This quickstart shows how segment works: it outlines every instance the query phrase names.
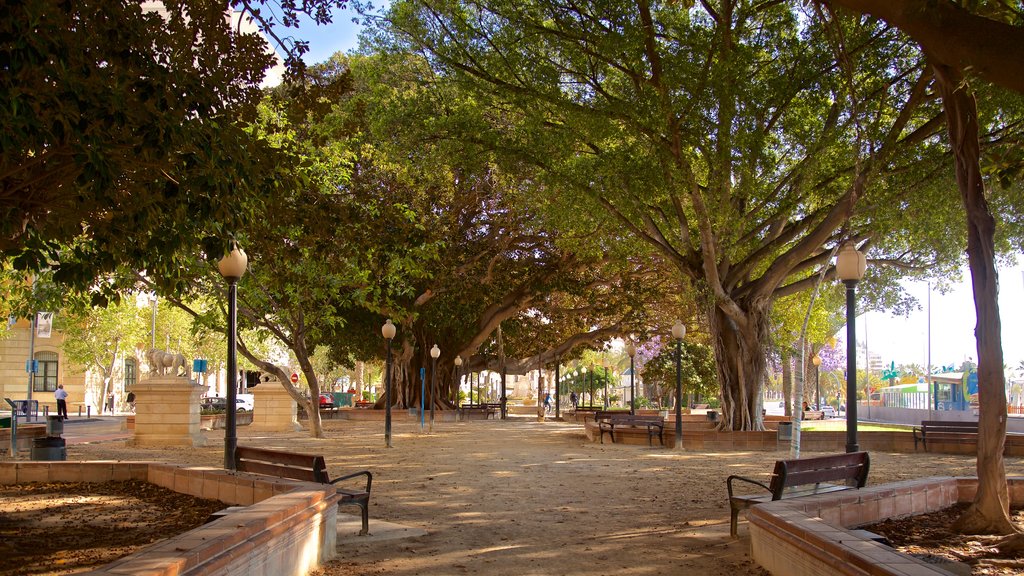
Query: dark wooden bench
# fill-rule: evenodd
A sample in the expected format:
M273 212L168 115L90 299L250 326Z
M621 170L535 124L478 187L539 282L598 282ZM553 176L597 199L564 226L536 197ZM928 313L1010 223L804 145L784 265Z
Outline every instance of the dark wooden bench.
M358 535L368 535L368 506L372 482L372 474L366 470L353 473L330 480L323 456L279 451L259 448L236 446L234 458L236 470L324 484L332 484L362 476L366 478L365 489L355 490L336 487L337 492L343 497L338 506L349 504L360 506L362 514L362 528Z
M646 428L649 442L649 446L653 446L653 437L657 435L662 446L664 446L664 417L652 415L631 415L627 413L602 413L603 418L598 418L597 423L599 428L601 444L603 441L603 436L607 431L614 444L615 440L614 432L616 428L630 427L637 428Z
M464 404L460 406L463 418L470 413L478 413L483 415L485 420L486 419L493 417L497 420L497 415L500 413L501 405L500 403L485 403L481 404Z
M616 415L629 414L628 410L617 409L619 410L598 410L593 413L594 415L593 417L595 422L600 422L604 420L608 420L611 416Z
M913 434L916 451L919 441L927 452L927 444L929 440L934 442L951 441L961 443L965 441L976 444L978 433L978 422L948 421L922 421L920 426L913 427Z
M737 537L737 525L739 512L756 504L788 498L793 498L863 487L866 483L869 469L869 456L867 451L802 459L776 461L769 485L761 482L733 474L727 478L727 487L731 511L730 535ZM764 488L770 494L754 495L734 495L733 480L738 480Z

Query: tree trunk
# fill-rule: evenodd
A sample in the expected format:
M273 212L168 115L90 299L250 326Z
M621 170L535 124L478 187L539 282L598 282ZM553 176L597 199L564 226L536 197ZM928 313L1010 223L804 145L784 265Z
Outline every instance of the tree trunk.
M956 522L957 530L966 533L987 533L1008 534L1015 531L1009 519L1009 502L1003 457L1006 429L1006 403L999 315L997 297L998 290L994 243L995 222L987 204L980 166L980 149L976 103L970 88L958 70L944 65L933 65L938 91L942 97L959 188L967 215L967 251L972 280L977 318L976 330L980 413L977 456L978 490L972 504Z
M764 348L769 332L767 306L754 305L744 309L747 315L744 328L730 320L720 307L715 307L711 312L709 325L714 345L722 399L722 420L718 428L724 430L763 430L763 421L760 411L763 377L766 367Z

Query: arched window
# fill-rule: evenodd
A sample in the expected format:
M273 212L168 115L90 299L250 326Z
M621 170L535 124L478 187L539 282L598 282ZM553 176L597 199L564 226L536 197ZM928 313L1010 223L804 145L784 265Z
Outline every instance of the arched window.
M137 376L137 361L133 358L126 358L124 364L124 386L125 390L132 388L136 382Z
M36 352L35 357L38 363L38 368L33 380L33 391L56 391L58 380L58 354L54 352Z

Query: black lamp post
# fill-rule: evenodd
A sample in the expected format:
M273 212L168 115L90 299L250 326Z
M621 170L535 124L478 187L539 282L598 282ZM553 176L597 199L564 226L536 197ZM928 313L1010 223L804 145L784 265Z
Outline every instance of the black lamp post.
M589 388L590 390L590 397L589 404L583 404L586 406L593 404L592 391L588 385L587 374L588 370L585 366L581 368L582 374L581 395L581 399L586 397L586 394Z
M237 320L237 283L246 271L248 259L244 252L234 245L230 253L218 262L218 269L221 274L228 282L227 353L227 402L225 418L225 448L224 452L225 468L231 471L235 471L235 461L234 457L237 444L236 427L237 369L236 342Z
M816 410L821 411L822 409L820 398L820 386L819 379L820 367L822 360L818 354L814 354L816 355L812 358L812 362L815 367L815 377L816 399Z
M392 356L391 349L392 341L396 333L396 328L389 318L382 327L382 336L387 340L386 372L385 395L385 435L386 447L392 448L392 440L391 397L392 379Z
M847 432L846 453L860 451L857 439L856 372L855 286L863 276L866 268L866 257L858 251L852 243L844 245L837 256L836 265L837 276L846 286L847 354L847 399L846 404Z
M681 422L682 410L681 406L682 394L681 357L681 347L683 338L685 337L686 329L681 321L677 321L672 328L672 335L676 340L676 377L677 375L676 390L675 423L675 449L682 449L683 444L682 437L682 420Z
M432 381L430 400L430 415L428 431L432 433L432 431L434 420L434 405L437 387L436 386L436 366L437 360L441 353L439 348L436 344L431 348L430 353L432 360L432 366L431 383Z
M609 380L609 368L605 363L604 368L604 392L603 405L606 411L609 407L609 398L608 394Z
M460 355L457 355L453 362L455 367L456 396L455 403L457 409L459 405L458 396L460 389L461 391L460 369L463 362ZM472 388L470 386L470 392L472 392Z
M634 358L636 353L636 349L632 340L628 340L626 347L626 352L630 359L630 388L631 392L630 397L630 414L635 415L635 385L634 362Z
M554 381L555 383L555 417L557 420L560 416L560 394L561 386L560 361L556 356L555 373Z

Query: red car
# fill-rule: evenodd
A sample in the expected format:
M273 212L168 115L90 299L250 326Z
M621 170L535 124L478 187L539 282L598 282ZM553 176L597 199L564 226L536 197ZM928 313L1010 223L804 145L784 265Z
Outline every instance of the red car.
M333 398L330 394L322 393L319 396L319 408L322 409L326 408L328 409L333 408L334 405Z

